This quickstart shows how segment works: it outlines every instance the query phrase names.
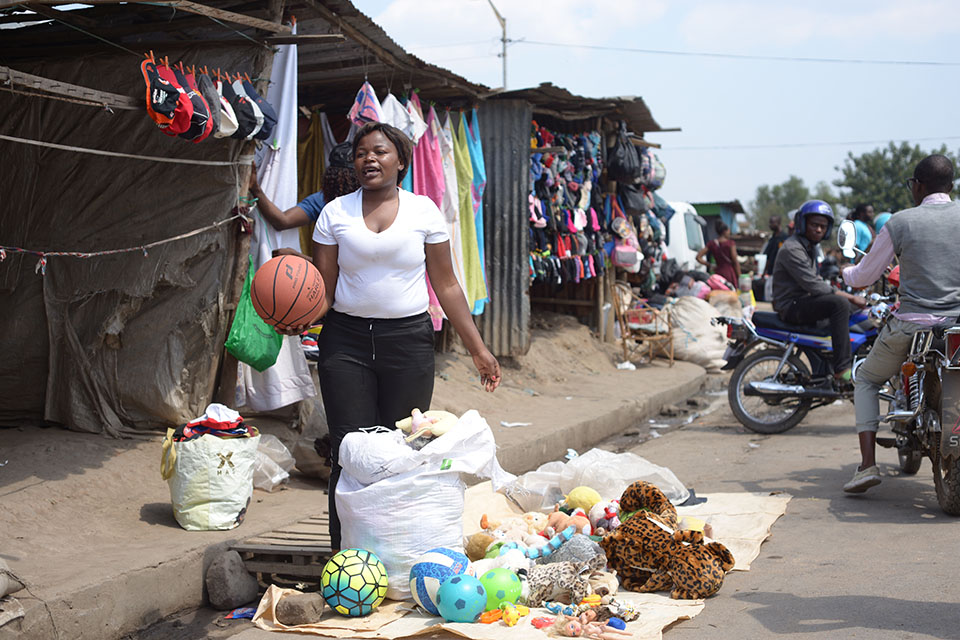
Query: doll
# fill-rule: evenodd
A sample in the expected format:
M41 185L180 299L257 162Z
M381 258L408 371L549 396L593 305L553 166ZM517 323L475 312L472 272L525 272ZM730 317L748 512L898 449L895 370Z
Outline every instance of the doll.
M548 631L549 635L564 637L576 637L591 638L599 640L623 640L634 637L632 633L593 621L584 623L578 618L569 616L558 616L552 627Z

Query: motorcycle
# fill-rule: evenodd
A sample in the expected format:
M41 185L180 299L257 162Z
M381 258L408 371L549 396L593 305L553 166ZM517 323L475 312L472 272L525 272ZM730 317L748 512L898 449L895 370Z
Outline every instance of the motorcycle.
M835 382L831 358L832 348L829 327L822 324L811 326L790 325L782 321L776 313L757 311L749 318L716 317L712 320L713 324L726 326L728 342L723 370L733 369L728 388L728 399L732 412L745 427L758 433L769 434L785 432L800 423L811 409L830 404L839 399L853 399L852 385L841 385ZM850 333L854 374L865 358L890 312L889 298L872 293L868 310L850 315Z
M914 334L908 357L901 367L899 381L892 393L881 392L880 398L889 402L888 413L881 418L881 422L890 424L894 437L877 437L877 445L897 449L900 469L905 474L912 475L918 472L924 457L929 457L932 463L937 500L942 510L949 515L960 515L960 325L948 327L934 327Z

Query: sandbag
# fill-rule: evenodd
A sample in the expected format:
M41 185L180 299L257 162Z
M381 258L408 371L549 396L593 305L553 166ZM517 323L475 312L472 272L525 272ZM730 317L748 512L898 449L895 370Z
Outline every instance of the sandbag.
M419 557L432 548L445 547L463 551L463 518L465 486L459 474L466 473L491 479L494 490L500 490L517 479L502 469L497 461L494 437L487 422L474 409L465 413L451 430L430 442L417 452L405 443L400 432L380 428L347 434L341 444L339 457L342 470L336 490L336 504L341 523L341 548L361 548L375 552L386 567L388 576L387 597L396 600L409 599L409 570Z
M711 325L711 319L722 314L707 302L696 297L686 296L678 299L676 303L671 307L670 322L673 329L674 355L676 359L695 363L712 372L719 371L725 363L723 356L727 343L725 327Z

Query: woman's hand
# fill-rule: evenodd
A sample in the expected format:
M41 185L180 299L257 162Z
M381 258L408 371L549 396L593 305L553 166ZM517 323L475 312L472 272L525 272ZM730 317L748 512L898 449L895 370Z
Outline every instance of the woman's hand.
M303 324L296 326L292 326L280 325L274 326L275 330L280 334L290 336L297 336L301 335L311 327L311 324Z
M489 350L485 349L472 356L475 365L480 375L481 383L487 392L493 392L500 385L501 379L501 371L499 363Z

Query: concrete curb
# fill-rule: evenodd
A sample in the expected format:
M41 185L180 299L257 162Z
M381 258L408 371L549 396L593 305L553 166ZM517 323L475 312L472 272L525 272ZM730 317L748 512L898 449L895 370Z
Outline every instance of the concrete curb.
M107 579L74 592L53 595L46 603L22 591L15 595L24 607L26 615L22 620L0 627L0 640L117 640L181 611L202 606L206 601L204 582L205 571L214 557L236 541L270 531L289 522L276 519L261 523L259 527L239 529L237 538L177 551L177 556L154 565L121 572ZM707 388L715 386L713 378L700 368L675 386L644 394L635 399L623 400L609 411L589 420L548 429L500 448L498 454L502 467L512 470L530 470L550 460L562 459L569 447L582 452L658 413L663 406L682 402Z

